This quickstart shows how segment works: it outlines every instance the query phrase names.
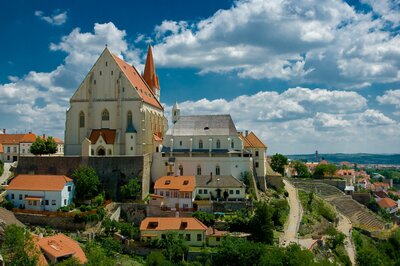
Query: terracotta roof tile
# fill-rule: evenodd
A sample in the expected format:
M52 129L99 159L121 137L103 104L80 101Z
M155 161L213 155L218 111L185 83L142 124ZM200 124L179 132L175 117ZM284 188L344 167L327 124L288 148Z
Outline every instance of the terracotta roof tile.
M247 148L267 148L265 144L254 134L256 133L251 132L246 136L245 137L242 133L241 136L241 137L244 142L244 147Z
M79 245L79 243L63 234L56 235L42 238L38 241L41 248L44 252L49 254L57 258L60 257L71 255L78 259L82 264L86 263L87 259L85 254L82 249Z
M163 189L178 190L182 192L190 192L194 191L196 182L195 181L195 177L193 176L165 176L160 178L155 182L154 189Z
M3 147L3 146L0 142L0 153L3 153L4 152Z
M393 208L397 206L397 203L393 200L392 199L387 197L388 198L381 198L381 199L377 201L377 203L380 207L385 209L389 208Z
M164 140L157 135L158 134L153 134L153 136L154 140L158 142L162 142Z
M13 179L7 188L7 190L24 190L37 191L37 190L41 191L45 190L46 191L61 191L64 187L67 182L72 182L72 179L62 175L18 175Z
M0 134L0 143L3 144L18 144L22 142L29 143L31 143L35 141L36 139L36 135L32 133L27 133L29 134Z
M141 222L140 229L141 231L146 230L162 231L175 230L197 230L206 231L207 227L201 222L195 218L191 217L147 217Z
M155 97L152 90L151 90L135 67L127 63L114 54L112 54L113 57L117 63L120 68L123 72L134 88L137 88L137 91L139 95L143 100L145 102L151 105L160 109L164 109L163 108L160 103Z
M97 142L99 137L100 137L100 134L106 143L107 144L114 144L115 141L116 131L115 129L93 129L91 133L89 139L93 144Z
M27 133L29 134L24 134L24 135L21 140L20 142L25 143L32 143L36 141L36 135L32 133Z

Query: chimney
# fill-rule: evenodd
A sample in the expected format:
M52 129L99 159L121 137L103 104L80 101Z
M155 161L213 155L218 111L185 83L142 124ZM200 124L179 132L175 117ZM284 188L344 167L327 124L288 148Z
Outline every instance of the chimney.
M248 130L245 130L245 137L249 136L248 135Z

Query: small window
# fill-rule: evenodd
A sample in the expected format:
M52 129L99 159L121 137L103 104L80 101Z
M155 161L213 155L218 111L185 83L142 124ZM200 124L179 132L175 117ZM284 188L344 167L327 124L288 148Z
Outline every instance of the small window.
M130 147L130 150L133 151L133 147Z
M185 198L190 198L190 193L189 192L185 192Z
M122 91L123 93L125 90L123 86Z
M11 199L14 199L15 198L14 194L11 194Z
M216 168L215 173L216 171L216 175L220 175L220 168L217 164Z
M7 152L10 152L11 151L9 146L8 148L7 146Z
M234 194L234 191L233 190L229 190L229 194Z
M52 205L56 205L56 200L52 200Z
M161 234L161 238L164 239L166 239L166 235L165 234Z
M85 116L83 112L80 112L79 117L79 126L80 128L84 128L85 126Z
M102 121L109 121L109 113L107 109L105 109L102 113Z
M199 144L197 145L199 145L199 149L203 149L203 141L201 140L199 140Z
M166 191L165 196L167 197L171 196L170 195L169 191Z
M68 200L64 199L64 205L67 205L67 201Z
M102 71L100 71L99 73L100 77L102 75Z
M203 192L204 194L208 194L208 190L206 189L204 189Z
M131 135L130 138L133 139L133 135Z
M201 175L202 171L200 164L198 167L197 165L197 175Z
M165 183L165 185L169 185L171 182L171 180L166 180Z
M236 194L240 194L240 190L236 190Z
M108 66L108 62L106 60L105 64L106 68Z
M197 241L202 241L202 234L197 234Z
M191 241L191 235L190 234L186 234L186 241Z
M14 149L14 153L17 152L17 147L14 147L13 151Z
M94 85L96 85L96 80L94 80Z
M232 139L231 144L231 148L234 149L234 141Z
M221 145L219 138L216 143L216 148L219 149L220 149Z
M184 180L183 185L188 185L189 181L188 180Z
M255 165L257 169L259 166L259 162L256 162Z
M47 205L49 205L49 200L45 200L45 205L49 206Z
M20 194L19 195L19 200L22 200L22 196L24 195Z
M160 191L159 195L162 196L164 196L164 192L162 191Z
M68 186L68 192L71 192L72 191L72 187L70 186Z
M182 141L181 142L180 140L179 145L182 146Z
M22 149L22 153L25 153L25 149Z
M199 189L198 192L200 194L202 194L202 189Z
M255 151L255 156L258 157L259 155L259 151Z
M113 75L113 71L111 71L111 75Z

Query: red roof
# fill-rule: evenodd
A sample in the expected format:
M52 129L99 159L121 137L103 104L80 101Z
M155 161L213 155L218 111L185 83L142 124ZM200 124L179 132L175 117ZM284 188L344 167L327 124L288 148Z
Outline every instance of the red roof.
M151 105L160 109L164 109L163 108L160 103L155 97L153 93L152 89L149 88L145 81L135 67L127 63L115 55L113 53L112 55L116 62L127 78L134 88L136 88L137 92L144 102L145 102Z
M3 153L3 146L0 142L0 153Z
M61 191L64 187L67 182L72 182L72 179L63 175L18 175L13 179L7 188L7 190L19 190L42 191Z
M87 262L86 256L79 244L79 243L63 234L57 234L57 235L41 238L39 241L39 246L45 253L49 254L53 257L57 258L67 256L72 256L79 260L83 264Z
M152 49L150 45L148 47L148 51L146 61L143 77L144 79L151 89L155 88L159 89L160 87L158 77L156 73L155 68L152 52Z
M381 199L377 201L377 203L380 207L385 209L389 208L393 208L397 206L397 203L393 200L392 199L387 197L388 198L381 198Z
M154 189L178 190L182 192L190 192L194 191L195 187L195 177L193 176L165 176L160 178L155 182Z
M28 133L26 134L0 134L0 143L3 144L18 144L23 142L24 143L33 143L36 139L36 135L32 133Z
M244 143L244 147L247 148L266 148L266 146L253 132L249 132L251 133L246 136L242 135L241 136L241 137Z
M91 133L89 138L91 142L93 144L97 142L99 137L102 136L102 137L106 143L107 144L114 144L115 141L116 131L115 129L93 129Z
M195 218L191 217L147 217L141 222L140 229L141 231L146 230L162 231L175 230L197 230L206 231L207 227L201 222Z

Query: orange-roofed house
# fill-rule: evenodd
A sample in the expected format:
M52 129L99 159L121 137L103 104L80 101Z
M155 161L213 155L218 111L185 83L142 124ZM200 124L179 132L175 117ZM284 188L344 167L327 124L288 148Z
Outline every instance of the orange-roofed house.
M252 154L254 167L258 176L260 177L264 177L265 176L267 172L266 168L267 168L266 164L268 163L266 159L267 146L256 136L254 132L247 133L249 132L245 130L245 134L240 134L240 138L242 139L243 143L244 149L248 150Z
M201 222L195 218L191 217L146 217L141 223L140 227L141 239L144 241L149 241L155 239L164 239L169 232L176 233L181 238L190 246L203 246L206 241L206 235L207 227Z
M80 246L78 242L63 234L59 234L47 237L39 238L38 244L39 244L41 250L47 259L51 263L55 263L73 257L77 259L81 264L85 264L87 261L86 255Z
M111 156L130 155L141 155L155 152L159 150L167 123L164 113L163 107L160 102L160 86L154 63L151 46L149 46L143 77L136 68L122 59L120 54L111 53L117 47L106 47L80 85L70 99L70 106L66 114L65 141L65 155Z
M386 212L391 213L396 213L398 210L398 203L390 198L388 197L384 197L386 198L377 198L376 201L377 203L381 208L386 210Z
M165 176L156 180L154 187L154 191L156 195L163 197L163 207L170 209L180 210L185 211L191 211L193 207L193 201L195 197L195 192L196 180L194 176Z
M13 203L15 208L26 209L38 211L57 211L58 208L69 205L73 202L74 188L74 184L71 178L61 175L23 175L21 174L12 179L12 180L6 189L7 193L7 200Z

